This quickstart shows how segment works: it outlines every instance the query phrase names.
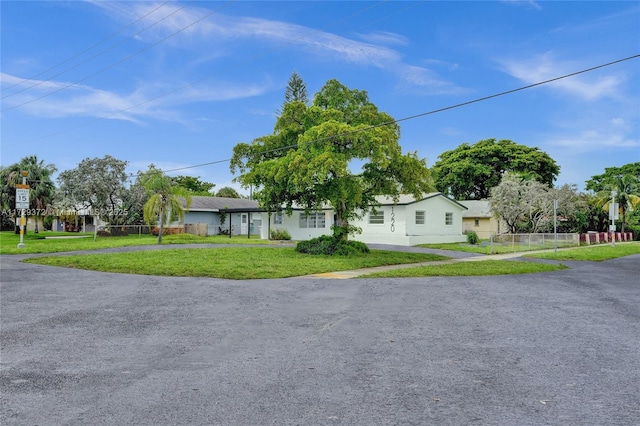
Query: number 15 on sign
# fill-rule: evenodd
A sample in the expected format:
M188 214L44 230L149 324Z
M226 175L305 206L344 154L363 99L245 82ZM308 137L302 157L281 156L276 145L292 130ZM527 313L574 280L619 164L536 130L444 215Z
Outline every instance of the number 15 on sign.
M16 190L16 209L28 209L29 207L29 189L23 189L19 188L17 189Z

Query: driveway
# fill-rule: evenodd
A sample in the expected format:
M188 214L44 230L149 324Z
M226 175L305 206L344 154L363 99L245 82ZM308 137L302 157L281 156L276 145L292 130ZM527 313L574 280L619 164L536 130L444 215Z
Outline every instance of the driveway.
M483 277L392 279L335 279L303 278L245 281L198 278L171 278L92 272L19 263L20 256L1 256L1 411L1 425L491 425L640 425L640 254L602 263L570 263L571 269L532 275Z

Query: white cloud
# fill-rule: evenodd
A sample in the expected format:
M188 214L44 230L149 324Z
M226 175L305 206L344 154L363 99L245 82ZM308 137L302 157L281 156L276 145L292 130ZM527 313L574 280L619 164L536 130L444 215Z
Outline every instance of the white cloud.
M454 85L434 76L432 71L426 68L408 64L403 62L401 53L380 44L406 45L409 41L401 35L388 32L376 32L359 36L369 42L357 41L320 30L291 23L252 17L242 17L228 16L221 13L213 13L204 20L181 33L180 48L201 52L203 44L207 46L207 51L220 48L228 43L237 42L263 43L266 47L263 54L256 54L256 58L278 51L289 49L292 55L302 53L312 58L339 61L362 66L373 66L390 72L402 78L405 84L416 84L422 88L433 83L435 92L442 92L446 86L445 93L451 93ZM165 37L210 14L213 10L188 6L139 36L148 38L147 42L155 42L161 37ZM133 3L133 8L126 13L120 6L116 7L109 6L108 2L93 2L98 6L130 21L132 15L141 17L157 6L157 3ZM218 58L224 54L218 50L213 57ZM252 57L247 57L246 63L253 62ZM149 19L159 19L154 13Z
M383 31L378 31L365 34L357 34L361 39L369 43L381 44L390 45L409 45L409 40L405 37L399 34Z
M607 150L640 148L640 138L619 129L609 128L594 127L571 133L554 136L547 138L546 145L554 146L568 150L572 153L581 153L598 151L603 152Z
M525 60L500 60L505 72L527 84L534 84L574 72L588 67L573 62L556 60L551 52ZM616 98L620 96L620 87L624 80L622 77L613 74L597 77L588 74L584 74L566 78L547 84L546 87L552 87L589 101L607 97Z
M175 110L175 106L196 102L205 102L241 99L260 95L272 89L272 83L267 79L261 83L253 81L249 83L232 83L221 81L207 84L201 83L197 85L171 86L159 83L144 83L128 94L120 94L113 91L97 89L87 85L76 85L69 83L48 81L34 87L35 92L23 93L3 99L3 109L18 109L34 116L50 118L77 116L118 119L137 122L145 118L163 119L168 121L185 122ZM18 77L6 74L0 74L1 81L9 83L24 80ZM50 92L66 87L66 90L47 96ZM40 82L36 80L27 82L27 87Z

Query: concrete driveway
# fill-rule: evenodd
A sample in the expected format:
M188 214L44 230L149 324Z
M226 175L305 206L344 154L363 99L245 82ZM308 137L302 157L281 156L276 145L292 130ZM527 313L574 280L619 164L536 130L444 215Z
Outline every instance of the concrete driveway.
M4 425L519 425L640 425L640 254L602 263L570 263L570 270L531 275L463 278L373 279L332 279L306 278L246 281L194 278L170 278L91 272L19 263L20 256L1 256L1 408L0 423Z

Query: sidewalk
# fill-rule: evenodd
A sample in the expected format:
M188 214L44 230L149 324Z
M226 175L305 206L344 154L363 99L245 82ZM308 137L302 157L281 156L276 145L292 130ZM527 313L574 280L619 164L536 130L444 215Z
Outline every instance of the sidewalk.
M468 256L458 257L440 261L423 262L419 263L409 264L387 265L369 268L331 272L315 274L304 276L306 278L341 279L345 279L354 278L363 275L397 269L410 268L425 266L447 264L462 262L470 262L492 260L502 260L518 258L528 254L550 252L555 249L545 249L532 251L487 255L480 255L463 252L450 252L458 254L463 253Z

